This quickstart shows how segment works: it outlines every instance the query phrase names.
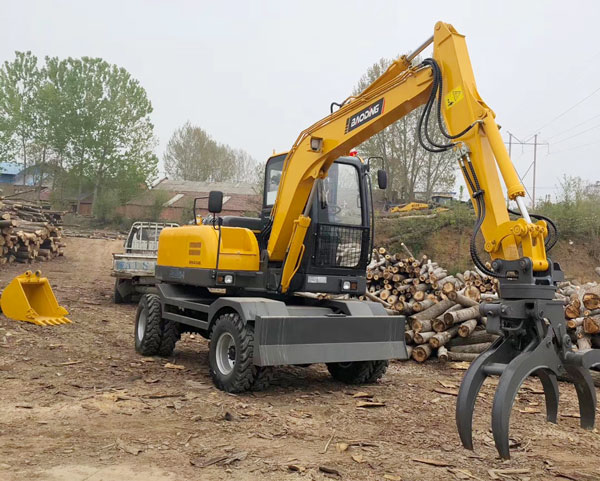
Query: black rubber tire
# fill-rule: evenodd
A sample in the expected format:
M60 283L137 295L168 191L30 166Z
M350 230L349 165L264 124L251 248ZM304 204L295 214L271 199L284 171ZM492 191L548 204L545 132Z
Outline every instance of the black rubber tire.
M132 303L133 299L131 294L125 295L127 296L122 296L117 286L121 283L125 283L126 282L131 283L131 281L129 280L125 280L115 279L115 284L114 291L113 300L115 304L123 304Z
M273 380L274 376L274 369L270 366L256 366L256 373L254 381L251 387L251 391L262 391L268 388Z
M123 297L120 293L118 289L119 281L119 279L115 279L114 291L113 298L114 304L121 304L125 303L125 301Z
M171 320L166 319L162 319L161 326L162 332L162 336L161 341L158 352L158 356L167 357L171 356L177 343L181 339L181 334L179 324Z
M244 322L237 313L228 313L222 315L216 320L210 336L209 364L211 377L216 387L226 392L234 393L251 390L257 378L258 368L253 365L253 353L254 331L253 326ZM219 338L227 333L232 336L235 348L235 363L230 373L221 372L217 364L216 355L217 346Z
M161 346L162 334L162 328L161 324L162 318L162 311L159 296L152 294L145 294L140 300L136 313L134 334L136 351L141 354L147 356L157 355ZM145 316L145 328L143 333L139 336L140 322L141 316Z
M382 378L386 371L389 364L388 360L381 360L377 361L360 361L344 363L328 363L327 367L331 375L336 380L348 384L362 384L373 383Z

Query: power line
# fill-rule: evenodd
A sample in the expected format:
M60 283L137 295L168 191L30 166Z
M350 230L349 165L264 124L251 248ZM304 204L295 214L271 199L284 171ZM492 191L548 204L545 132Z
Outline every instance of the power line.
M559 141L554 142L554 144L557 144L581 135L599 127L600 127L600 123L596 125L591 127L578 133L563 139L557 140Z
M533 134L534 141L535 142L531 143L527 141L523 142L521 141L509 131L509 139L508 143L509 147L509 157L512 151L513 137L518 141L516 143L522 146L527 145L534 145L533 156L533 160L532 164L533 168L533 177L532 194L530 197L532 201L532 207L535 208L536 197L536 193L537 155L537 147L543 145L550 145L546 142L542 143L538 142L538 134ZM530 166L523 177L528 173L531 166ZM522 178L519 176L522 182ZM530 194L527 192L528 196Z
M591 97L599 91L600 91L600 86L593 91L585 97L571 106L560 114L555 117L539 128L535 131L539 131L551 124L572 110Z
M547 156L548 155L552 155L565 152L571 152L571 151L580 149L586 147L599 144L600 142L600 141L596 141L591 143L581 144L576 146L561 150L553 152L548 152Z
M559 132L547 138L550 140L565 133L569 132L575 129L580 126L584 125L590 121L600 117L600 114L598 114L591 117L584 121L579 123L574 126L567 129L562 130Z

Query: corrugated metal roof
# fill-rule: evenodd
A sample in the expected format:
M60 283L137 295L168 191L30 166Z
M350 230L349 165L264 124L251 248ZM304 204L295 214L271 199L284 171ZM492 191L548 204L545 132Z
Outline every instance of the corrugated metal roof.
M15 175L19 174L22 170L22 166L19 164L11 162L0 162L0 174L11 175Z
M225 194L234 194L253 195L257 194L254 184L239 182L201 182L165 179L155 185L152 189L160 190L164 190L172 192L184 192L207 193L213 190L221 191Z

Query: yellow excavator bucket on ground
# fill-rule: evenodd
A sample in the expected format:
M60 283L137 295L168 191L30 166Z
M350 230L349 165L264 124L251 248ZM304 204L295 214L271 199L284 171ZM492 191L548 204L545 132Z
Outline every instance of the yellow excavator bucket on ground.
M4 289L0 298L0 307L5 316L14 320L29 322L43 326L63 324L72 322L66 316L69 312L59 305L47 278L41 276L41 272L27 271L12 280L8 286Z

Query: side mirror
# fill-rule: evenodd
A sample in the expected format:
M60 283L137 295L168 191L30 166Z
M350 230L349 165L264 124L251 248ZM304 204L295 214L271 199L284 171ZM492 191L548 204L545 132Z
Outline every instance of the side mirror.
M222 211L223 201L223 192L219 191L210 191L208 199L208 211L213 214L217 214Z
M385 190L387 188L388 182L387 171L381 169L377 171L377 177L378 185L379 189Z

